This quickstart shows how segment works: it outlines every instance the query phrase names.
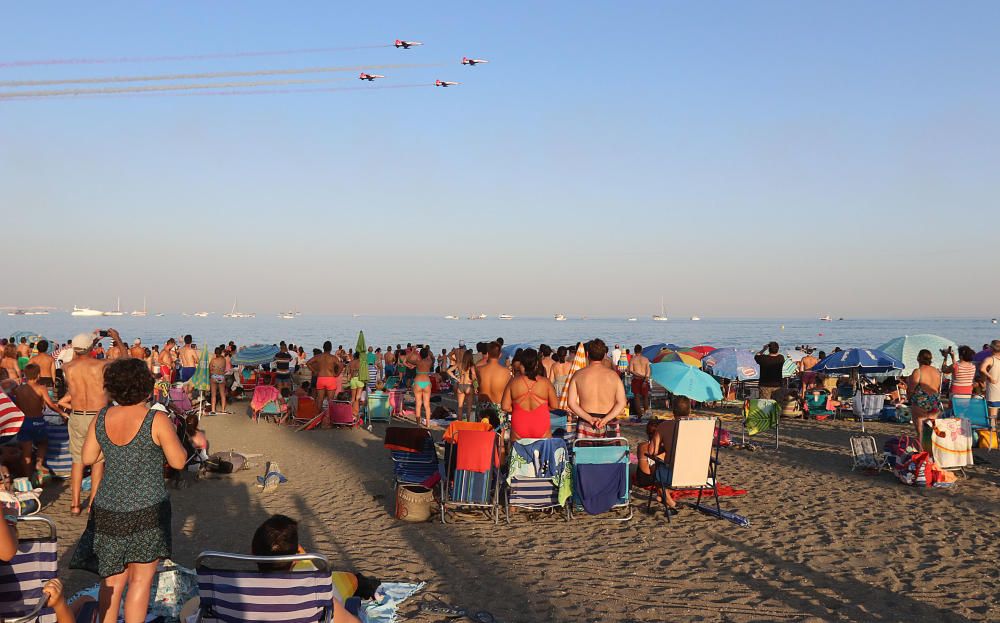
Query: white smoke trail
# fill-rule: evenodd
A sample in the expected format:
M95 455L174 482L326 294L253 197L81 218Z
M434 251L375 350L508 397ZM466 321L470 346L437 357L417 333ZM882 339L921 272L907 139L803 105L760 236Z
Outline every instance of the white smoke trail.
M264 95L277 94L316 93L328 93L344 91L361 91L431 87L435 86L432 82L395 85L375 85L351 87L310 88L296 89L277 89L259 88L235 90L198 90L189 92L157 90L153 92L136 91L131 88L125 88L107 91L94 89L76 90L81 92L60 91L50 95L38 94L20 94L16 97L4 97L8 94L0 94L0 102L23 101L49 99L125 98L160 97L221 96ZM309 81L268 81L257 83L242 83L244 87L289 84L296 84ZM224 83L207 85L192 85L194 89L211 88L223 89L228 86ZM172 88L168 86L157 89ZM241 85L235 82L232 86Z
M187 55L147 56L131 56L96 58L68 58L40 59L0 62L0 68L6 68L51 65L72 65L155 62L204 60L235 58L243 58L328 53L393 47L392 43L369 45L299 49L295 50L257 51Z
M237 71L127 76L115 76L36 80L16 80L0 81L0 87L7 88L77 84L90 84L163 81L177 80L286 75L356 71L370 71L388 69L403 69L441 67L446 63L399 63L395 64L360 65L352 66L329 66L283 69Z
M0 99L38 98L128 93L182 91L187 90L210 89L249 88L253 87L316 84L347 80L351 78L323 78L321 79L304 79L265 81L255 81L181 84L177 85L146 85L122 87L80 88L71 89L0 92Z

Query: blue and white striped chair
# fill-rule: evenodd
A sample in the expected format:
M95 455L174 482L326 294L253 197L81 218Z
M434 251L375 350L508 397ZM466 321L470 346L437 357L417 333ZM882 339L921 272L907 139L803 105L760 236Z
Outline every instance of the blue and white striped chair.
M0 563L0 623L56 623L55 613L45 606L47 599L41 590L48 580L57 577L57 539L55 525L48 518L41 516L19 517L18 522L24 525L37 524L47 529L49 535L38 538L21 538L14 558L8 563Z
M46 465L55 475L66 478L70 476L72 463L71 454L69 448L69 434L65 419L60 416L46 416L48 443L45 460Z
M324 556L316 554L300 554L285 556L257 556L207 551L201 553L196 560L200 606L198 621L205 623L240 623L252 621L266 621L272 623L329 623L332 619L332 607L333 589L328 561ZM284 563L310 561L317 570L311 571L263 572L256 570L227 570L211 568L205 562L210 560L244 563Z

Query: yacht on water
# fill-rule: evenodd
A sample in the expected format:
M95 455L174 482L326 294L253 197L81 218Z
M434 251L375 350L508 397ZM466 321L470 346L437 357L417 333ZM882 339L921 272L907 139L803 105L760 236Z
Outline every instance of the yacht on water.
M130 315L134 317L143 317L147 316L146 302L146 298L143 296L143 305L142 310L138 310L132 311Z
M514 316L507 314L499 314L497 319L504 320L512 320Z
M230 313L224 314L224 318L254 318L256 314L241 312L237 310L238 304L238 298L234 297L234 304Z
M661 310L659 315L654 314L651 318L655 321L667 321L668 319L665 313L664 300L661 296Z
M279 318L286 319L293 319L297 317L300 313L293 311L286 311L288 312L283 312L279 314Z
M566 316L562 314L555 314L554 316L554 320L559 321L564 321L566 320Z
M103 316L122 316L125 314L121 311L120 304L120 297L117 298L116 306L115 310L103 312Z
M458 316L454 315L447 315L443 317L445 318L443 319L454 320L458 320L459 318Z
M468 319L473 320L485 320L487 317L487 315L482 313L481 314L468 316Z
M72 316L85 317L103 316L104 312L97 310L89 308L81 308L74 305L73 309L71 313Z
M637 322L639 318L635 317L631 317L626 320L629 322Z
M195 317L200 317L202 318L210 316L210 312L202 311L200 311L193 314L191 314Z
M45 309L30 309L25 312L25 315L30 316L34 316L49 315L49 311Z
M691 316L690 320L693 321L699 321L701 320L699 316Z
M832 320L831 316L827 315L826 315L819 318L820 321L831 322Z

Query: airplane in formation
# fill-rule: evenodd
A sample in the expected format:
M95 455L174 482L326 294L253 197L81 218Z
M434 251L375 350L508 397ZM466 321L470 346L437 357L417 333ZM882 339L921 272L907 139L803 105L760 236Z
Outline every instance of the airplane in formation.
M394 43L395 48L399 48L408 49L413 46L419 46L423 45L422 42L412 41L408 41L397 39Z
M462 60L462 64L465 65L474 66L478 64L488 63L488 60L463 57Z
M450 81L435 80L435 86L440 87L447 87L460 84L461 83Z
M385 78L385 76L381 75L374 74L370 74L363 72L359 75L359 80L366 80L371 82L377 79Z

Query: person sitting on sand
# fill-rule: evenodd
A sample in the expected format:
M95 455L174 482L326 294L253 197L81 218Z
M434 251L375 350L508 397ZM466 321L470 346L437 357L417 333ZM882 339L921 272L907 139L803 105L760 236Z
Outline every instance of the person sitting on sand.
M654 458L665 463L669 462L671 449L668 445L672 434L666 429L675 425L662 420L658 425L649 441L646 458ZM676 396L672 402L672 411L675 421L689 418L692 414L691 400L685 396ZM669 467L660 463L656 468L660 481L669 480ZM679 509L668 490L664 501L671 513L677 513ZM642 457L640 454L640 466Z
M544 369L535 350L529 347L520 353L520 372L516 373L508 383L502 396L502 410L511 413L511 427L510 440L540 438L547 438L551 436L550 409L558 408L559 401L552 385L544 375Z
M511 377L511 372L504 366L500 364L501 345L497 342L490 342L486 349L487 358L485 364L478 369L479 389L480 417L489 417L491 410L498 416L503 412L501 404L504 392Z

